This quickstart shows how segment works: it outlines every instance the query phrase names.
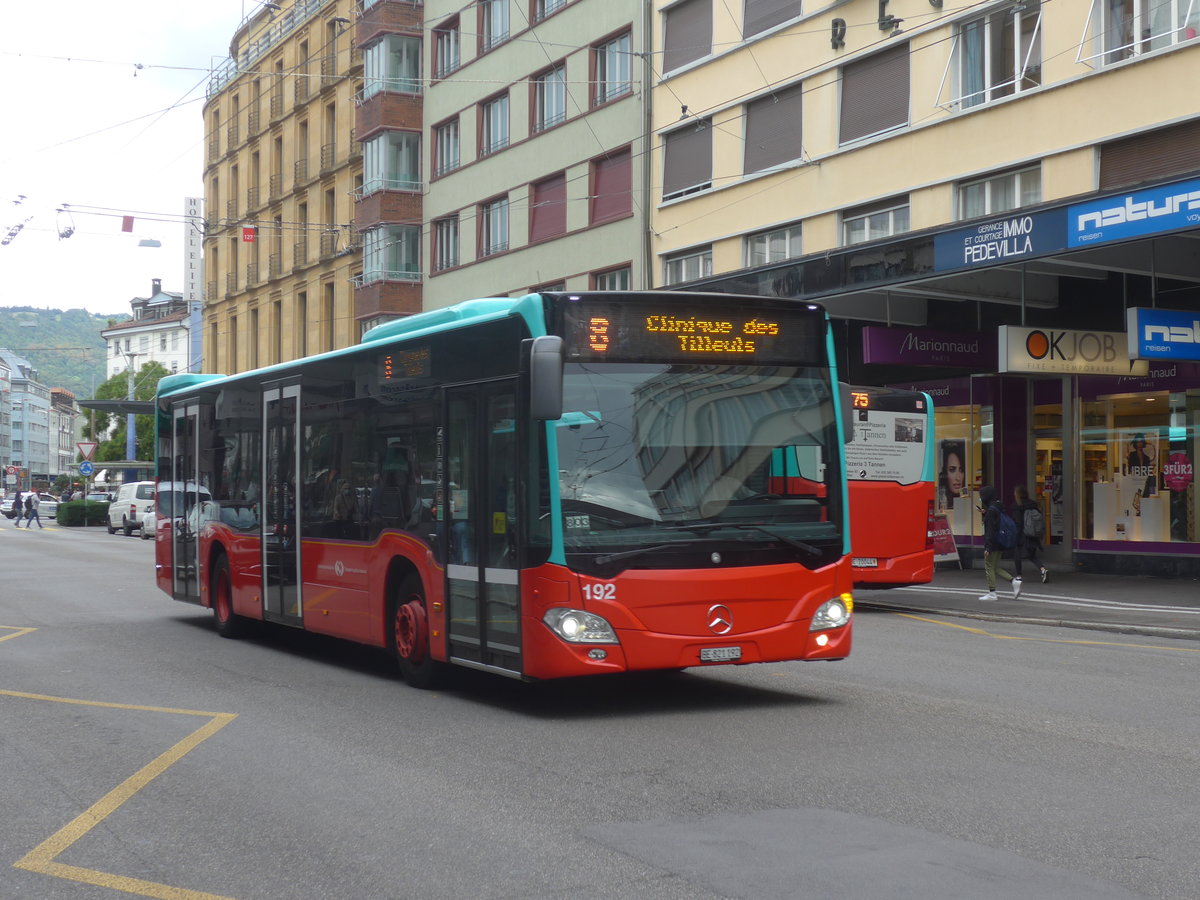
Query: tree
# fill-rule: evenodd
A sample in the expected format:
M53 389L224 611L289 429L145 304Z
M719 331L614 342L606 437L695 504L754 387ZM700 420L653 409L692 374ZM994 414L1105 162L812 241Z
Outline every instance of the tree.
M95 435L109 435L100 441L94 459L99 462L127 459L127 416L95 412ZM154 400L159 381L170 373L162 364L156 361L146 362L134 375L134 400ZM153 415L137 415L135 419L136 453L135 458L142 460L155 460L155 424ZM112 376L97 388L94 399L114 400L128 398L128 376L125 371Z

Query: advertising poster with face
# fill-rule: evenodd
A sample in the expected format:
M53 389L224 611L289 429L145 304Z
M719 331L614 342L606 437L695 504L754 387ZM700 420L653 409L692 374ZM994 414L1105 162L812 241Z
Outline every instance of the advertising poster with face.
M958 439L947 439L939 442L938 471L938 488L937 492L939 509L944 510L954 509L956 500L965 497L967 492L967 477L968 465L966 441Z

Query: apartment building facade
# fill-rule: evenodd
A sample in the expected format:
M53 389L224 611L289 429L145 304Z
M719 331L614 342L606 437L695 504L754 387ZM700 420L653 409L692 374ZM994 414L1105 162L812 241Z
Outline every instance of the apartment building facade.
M354 45L352 0L284 0L263 4L240 24L232 39L229 58L210 76L204 113L206 135L204 271L204 372L234 373L352 344L359 338L353 285L361 270L361 255L353 223L354 196L362 183L362 155L354 131L355 100L361 88L362 56Z
M933 0L861 0L813 8L798 0L744 0L732 16L711 0L655 2L654 47L663 72L652 93L655 283L820 300L835 318L841 373L848 381L924 388L934 397L941 449L966 455L968 496L940 494L939 507L965 556L978 552L982 540L971 492L992 483L1006 500L1023 483L1046 509L1048 552L1054 561L1102 571L1192 572L1200 568L1199 506L1190 472L1200 449L1200 354L1170 356L1160 362L1129 359L1128 310L1150 307L1200 313L1200 102L1188 86L1200 62L1196 6L1185 3L987 3L952 7Z
M153 279L149 297L136 297L131 300L132 318L102 330L100 334L105 343L106 378L126 371L131 365L136 371L149 362L158 362L171 373L199 371L199 360L192 358L191 333L200 323L199 317L193 315L181 292L164 291L160 279Z
M488 0L464 5L446 0L425 2L426 39L423 158L429 164L420 255L425 268L424 307L437 308L473 297L515 295L534 289L620 289L647 285L646 125L649 74L642 62L646 48L645 5L631 0L531 0Z

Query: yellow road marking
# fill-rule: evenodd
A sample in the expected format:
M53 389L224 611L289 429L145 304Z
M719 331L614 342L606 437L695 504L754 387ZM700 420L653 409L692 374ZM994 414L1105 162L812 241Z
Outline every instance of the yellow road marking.
M894 615L918 621L960 630L998 640L1026 641L1043 643L1094 646L1102 646L1183 652L1200 652L1200 648L1183 646L1135 644L1111 641L1064 639L1010 635L994 633L982 628L929 618L912 614L896 612Z
M160 775L202 743L236 718L236 714L76 699L0 689L0 696L39 701L105 708L203 717L210 720L140 769L16 862L14 868L162 900L233 900L228 897L60 863L55 860ZM4 640L32 632L37 629L0 626L15 633L0 636Z
M7 640L31 633L38 629L31 627L0 626L0 629L10 631L13 633L0 635L0 641Z

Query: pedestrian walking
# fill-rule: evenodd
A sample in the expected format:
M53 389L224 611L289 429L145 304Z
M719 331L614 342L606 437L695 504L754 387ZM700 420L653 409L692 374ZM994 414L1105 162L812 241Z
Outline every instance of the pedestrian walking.
M988 484L979 490L980 504L978 508L982 512L984 535L984 568L988 591L978 598L983 601L993 601L999 599L996 590L997 576L1001 575L1011 582L1013 599L1017 599L1021 593L1022 581L1000 567L1004 548L1000 539L1001 517L1006 515L1001 505L996 498L996 489Z
M26 525L27 530L32 527L33 520L36 520L40 530L44 527L41 522L38 510L40 498L36 491L32 491L26 495L25 499Z
M21 521L23 516L23 492L18 489L14 496L12 509L16 527L19 527Z
M1022 562L1026 557L1037 566L1042 583L1047 583L1049 576L1049 570L1043 563L1040 556L1045 521L1040 506L1031 499L1025 486L1019 484L1014 490L1014 518L1017 525L1017 544L1014 550L1014 565L1017 579L1022 578Z

